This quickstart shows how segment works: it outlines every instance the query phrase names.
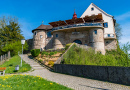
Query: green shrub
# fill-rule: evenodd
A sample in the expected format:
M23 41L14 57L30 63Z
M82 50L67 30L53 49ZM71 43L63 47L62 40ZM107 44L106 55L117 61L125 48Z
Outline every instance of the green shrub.
M56 51L53 53L57 54L57 51Z
M62 54L66 52L64 51L62 51Z
M39 61L42 63L44 61L40 59Z
M50 52L49 55L50 57L56 53L54 52Z
M40 54L42 55L46 55L47 52L44 51Z
M40 49L33 49L31 50L31 54L33 57L37 57L40 53Z
M47 56L50 54L47 52L44 54Z
M66 44L65 49L66 51L72 43L68 43L70 44Z

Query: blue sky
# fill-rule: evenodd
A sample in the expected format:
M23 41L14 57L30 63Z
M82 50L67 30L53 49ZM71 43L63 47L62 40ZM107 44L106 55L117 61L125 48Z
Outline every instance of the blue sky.
M130 43L130 30L129 32L130 26L130 7L129 5L130 1L128 0L2 0L0 6L0 17L3 16L8 16L17 17L21 26L22 32L23 30L22 34L26 37L24 38L28 39L32 38L32 33L31 31L41 25L42 21L44 21L44 24L48 24L50 22L61 20L71 19L74 12L74 9L76 9L77 16L80 17L82 14L92 2L109 14L113 16L114 16L117 21L121 26L123 35L120 41L123 44L129 41Z

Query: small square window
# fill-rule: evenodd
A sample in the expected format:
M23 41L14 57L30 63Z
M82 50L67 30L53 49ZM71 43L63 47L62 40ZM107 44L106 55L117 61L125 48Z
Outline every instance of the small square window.
M97 34L97 30L94 30L94 33Z
M103 23L103 26L106 28L108 28L108 23L106 22L107 23Z
M95 9L92 7L91 10L92 11Z
M108 34L108 37L110 37L110 34Z
M44 36L40 35L40 39L42 39L42 37Z
M58 34L56 34L56 37L58 37Z

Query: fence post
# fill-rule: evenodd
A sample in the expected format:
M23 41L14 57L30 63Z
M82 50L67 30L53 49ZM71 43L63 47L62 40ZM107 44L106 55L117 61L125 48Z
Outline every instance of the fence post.
M4 59L4 54L3 56L3 61Z
M6 53L5 55L5 61L6 59Z
M2 54L1 56L1 65L2 63Z
M8 59L10 59L10 51L8 51Z

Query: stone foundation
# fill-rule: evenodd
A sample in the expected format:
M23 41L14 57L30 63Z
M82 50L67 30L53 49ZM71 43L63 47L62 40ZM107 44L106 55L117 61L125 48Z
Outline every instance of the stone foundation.
M105 40L104 44L105 42L105 49L108 50L117 49L117 45L116 47L117 41L115 40Z

